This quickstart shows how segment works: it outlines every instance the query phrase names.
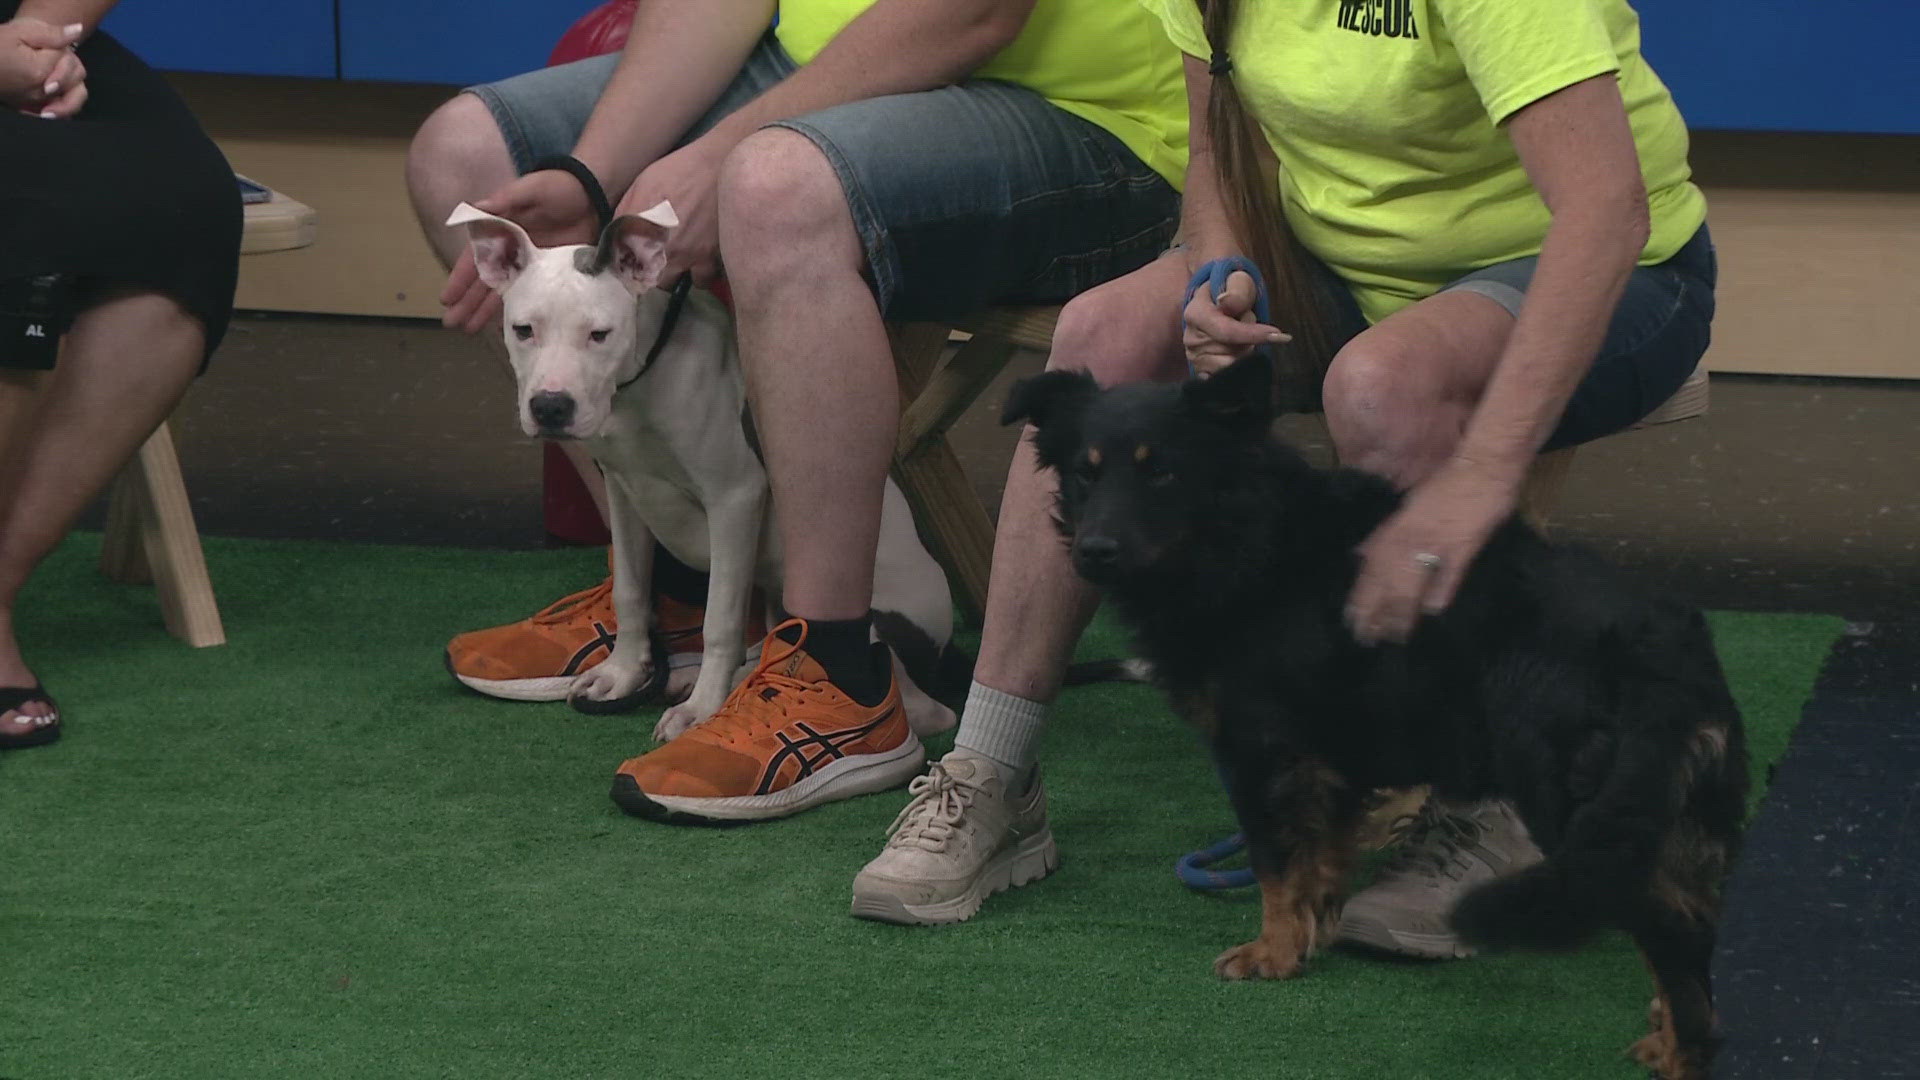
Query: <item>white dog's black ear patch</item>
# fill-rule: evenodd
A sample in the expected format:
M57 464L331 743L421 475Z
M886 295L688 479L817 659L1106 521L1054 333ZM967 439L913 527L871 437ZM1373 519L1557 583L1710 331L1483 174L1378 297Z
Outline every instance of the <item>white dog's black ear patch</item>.
M518 225L510 220L487 213L463 202L459 204L446 222L448 226L464 225L467 230L477 272L484 283L496 291L504 291L529 263L534 246L528 234Z
M603 231L595 250L591 274L609 266L631 293L637 295L657 286L665 271L667 242L679 222L670 204L664 201L640 213L623 215L614 219Z

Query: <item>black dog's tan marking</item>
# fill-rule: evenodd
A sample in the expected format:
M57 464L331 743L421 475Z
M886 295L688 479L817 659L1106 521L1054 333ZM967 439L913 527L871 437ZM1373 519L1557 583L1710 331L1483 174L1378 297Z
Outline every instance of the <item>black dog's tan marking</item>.
M1215 972L1228 979L1293 977L1308 958L1336 935L1338 908L1358 848L1353 836L1361 811L1343 778L1317 761L1303 758L1251 791L1241 782L1232 785L1237 816L1248 829L1249 854L1262 894L1262 925L1257 939L1224 952L1215 960Z
M1203 381L1100 389L1084 374L1052 371L1016 386L1003 419L1031 421L1040 464L1060 474L1058 518L1078 573L1103 587L1137 637L1138 651L1182 714L1208 735L1264 890L1260 937L1221 956L1216 967L1226 977L1287 977L1329 936L1364 820L1386 790L1430 787L1439 797L1510 799L1547 860L1467 893L1451 915L1456 931L1479 947L1571 948L1606 926L1627 929L1644 953L1657 988L1651 1033L1632 1052L1668 1080L1705 1078L1715 1039L1708 973L1722 881L1737 851L1747 780L1743 730L1702 617L1688 607L1641 590L1596 558L1547 543L1516 519L1496 530L1446 613L1423 621L1405 645L1360 646L1341 617L1356 574L1356 548L1400 503L1386 482L1351 471L1319 472L1272 439L1268 368L1245 360Z

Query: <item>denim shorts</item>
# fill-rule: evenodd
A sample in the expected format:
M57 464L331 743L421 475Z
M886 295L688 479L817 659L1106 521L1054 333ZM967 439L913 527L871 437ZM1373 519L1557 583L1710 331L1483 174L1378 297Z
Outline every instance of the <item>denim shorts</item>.
M1704 224L1682 248L1663 263L1637 267L1630 276L1593 365L1571 397L1557 427L1543 449L1552 450L1580 444L1627 429L1668 400L1693 371L1707 350L1715 307L1717 260L1709 231ZM1471 291L1489 297L1516 317L1539 260L1535 256L1490 265L1471 272L1443 287L1440 291ZM1343 345L1368 327L1351 292L1333 270L1320 263L1322 291L1333 317L1334 343Z
M1148 263L1164 250L1177 224L1179 194L1113 135L1017 85L975 79L956 86L853 102L776 123L813 141L837 172L867 256L869 279L884 315L903 320L953 318L996 302L1058 303ZM609 54L470 88L492 111L520 173L547 155L570 153L617 61ZM684 145L797 69L769 32L710 111L681 140Z

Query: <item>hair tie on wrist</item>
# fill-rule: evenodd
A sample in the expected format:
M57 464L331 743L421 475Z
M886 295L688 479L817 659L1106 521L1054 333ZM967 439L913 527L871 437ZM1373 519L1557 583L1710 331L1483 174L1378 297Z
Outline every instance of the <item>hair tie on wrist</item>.
M1210 74L1217 77L1230 74L1233 69L1233 63L1231 57L1226 52L1217 52L1212 55L1208 69Z

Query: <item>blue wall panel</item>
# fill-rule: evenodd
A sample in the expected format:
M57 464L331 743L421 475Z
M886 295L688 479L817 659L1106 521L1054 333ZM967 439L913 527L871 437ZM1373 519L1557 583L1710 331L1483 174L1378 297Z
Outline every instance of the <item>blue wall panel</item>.
M1887 133L1920 133L1920 5L1910 0L1634 0L1643 23L1643 52L1672 90L1690 125L1696 129Z
M129 0L115 7L102 26L154 67L167 70L331 78L337 76L333 2L329 0Z
M342 76L351 79L464 84L488 81L540 67L568 26L597 5L598 0L413 0L401 4L387 0L339 0Z

